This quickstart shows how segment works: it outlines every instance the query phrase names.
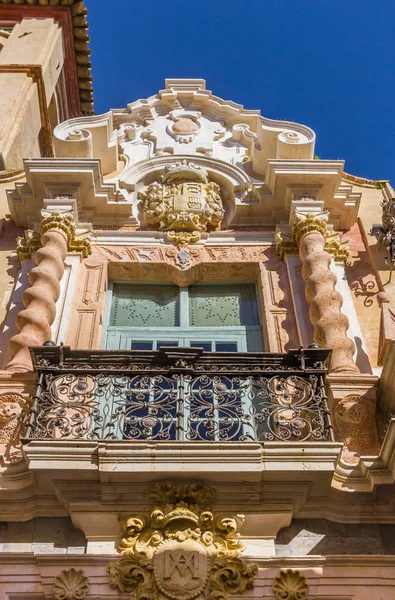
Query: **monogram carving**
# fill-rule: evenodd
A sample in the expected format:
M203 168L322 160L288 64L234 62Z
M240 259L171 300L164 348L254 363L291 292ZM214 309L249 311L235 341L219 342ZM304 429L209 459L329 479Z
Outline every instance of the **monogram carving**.
M160 231L165 231L167 239L180 246L199 241L202 232L215 228L221 223L224 213L219 185L214 182L209 182L206 171L191 163L184 162L169 167L162 179L162 183L156 182L152 183L142 190L140 197L143 201L143 214L146 225L157 226Z
M205 503L213 498L213 491L205 486L160 484L151 490L155 498L163 502L162 506L154 508L148 518L141 515L119 516L124 535L118 547L123 556L117 563L109 565L110 585L124 592L134 592L136 600L166 599L173 600L192 600L196 598L222 599L226 600L229 594L241 593L244 589L253 587L253 579L257 572L257 565L245 565L239 557L245 548L239 537L238 530L243 521L243 517L216 516L206 507L199 508L197 502Z

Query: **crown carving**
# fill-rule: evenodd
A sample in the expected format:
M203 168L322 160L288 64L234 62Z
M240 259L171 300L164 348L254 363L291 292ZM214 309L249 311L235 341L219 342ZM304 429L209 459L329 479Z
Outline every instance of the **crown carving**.
M205 168L192 162L188 162L185 158L184 160L171 164L165 166L165 172L162 178L163 183L164 183L178 179L188 179L194 181L199 181L203 183L208 183L208 174Z

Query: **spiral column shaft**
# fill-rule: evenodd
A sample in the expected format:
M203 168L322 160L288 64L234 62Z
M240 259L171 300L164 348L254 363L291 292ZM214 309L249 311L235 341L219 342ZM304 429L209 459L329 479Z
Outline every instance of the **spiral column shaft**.
M310 306L309 311L309 316L314 328L314 342L323 347L332 348L332 357L329 371L333 373L358 373L360 369L354 364L353 355L355 348L355 344L347 335L349 320L341 311L343 300L342 296L335 288L337 277L330 267L331 263L331 255L324 250L325 242L326 223L323 219L309 215L297 223L294 228L294 238L298 245L300 258L303 264L302 269L302 276L306 283L305 294Z
M9 344L12 358L6 367L7 371L17 371L22 372L32 370L32 365L28 346L35 346L42 345L45 340L51 339L51 325L54 321L56 316L56 303L60 294L60 284L64 271L64 259L66 258L68 246L67 241L67 233L56 227L42 233L41 240L42 247L35 252L35 261L37 266L33 268L29 274L28 279L31 286L23 292L22 301L25 308L19 313L16 319L16 323L19 333L12 337Z

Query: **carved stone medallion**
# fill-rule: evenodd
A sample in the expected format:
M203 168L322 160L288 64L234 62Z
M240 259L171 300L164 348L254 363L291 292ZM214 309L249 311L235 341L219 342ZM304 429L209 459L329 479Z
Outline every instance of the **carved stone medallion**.
M153 569L155 581L160 591L167 597L173 600L191 600L203 592L206 585L209 573L209 563L207 552L203 546L195 540L191 539L187 539L183 541L171 540L164 541L156 551L153 557Z

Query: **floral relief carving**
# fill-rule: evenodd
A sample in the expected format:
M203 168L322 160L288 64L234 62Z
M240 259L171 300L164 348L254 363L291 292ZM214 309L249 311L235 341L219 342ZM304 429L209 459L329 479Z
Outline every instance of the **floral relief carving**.
M379 445L376 425L375 420L375 399L357 395L348 395L337 403L334 412L335 427L336 439L344 443L343 458L348 462L355 460L355 457L364 453L375 453L379 451Z
M89 583L88 579L84 574L82 570L77 570L73 568L61 571L54 580L53 591L54 600L83 600L88 592L89 590Z
M6 461L14 461L22 457L21 450L21 439L27 424L28 408L28 404L24 398L18 394L12 393L0 394L0 447L4 448L0 452Z
M198 484L178 485L170 483L157 485L150 490L151 496L161 502L161 506L154 508L148 517L140 515L120 515L120 521L124 535L118 547L123 556L117 563L109 565L110 585L124 592L134 592L136 600L148 600L160 598L172 600L192 600L196 598L205 598L226 600L229 594L241 593L244 589L253 587L253 579L257 572L257 566L244 564L239 557L245 548L237 532L243 521L243 516L217 516L205 506L201 506L214 498L214 490Z
M277 600L306 600L309 587L304 576L301 575L299 571L289 569L285 571L280 571L279 575L274 580L272 588Z

